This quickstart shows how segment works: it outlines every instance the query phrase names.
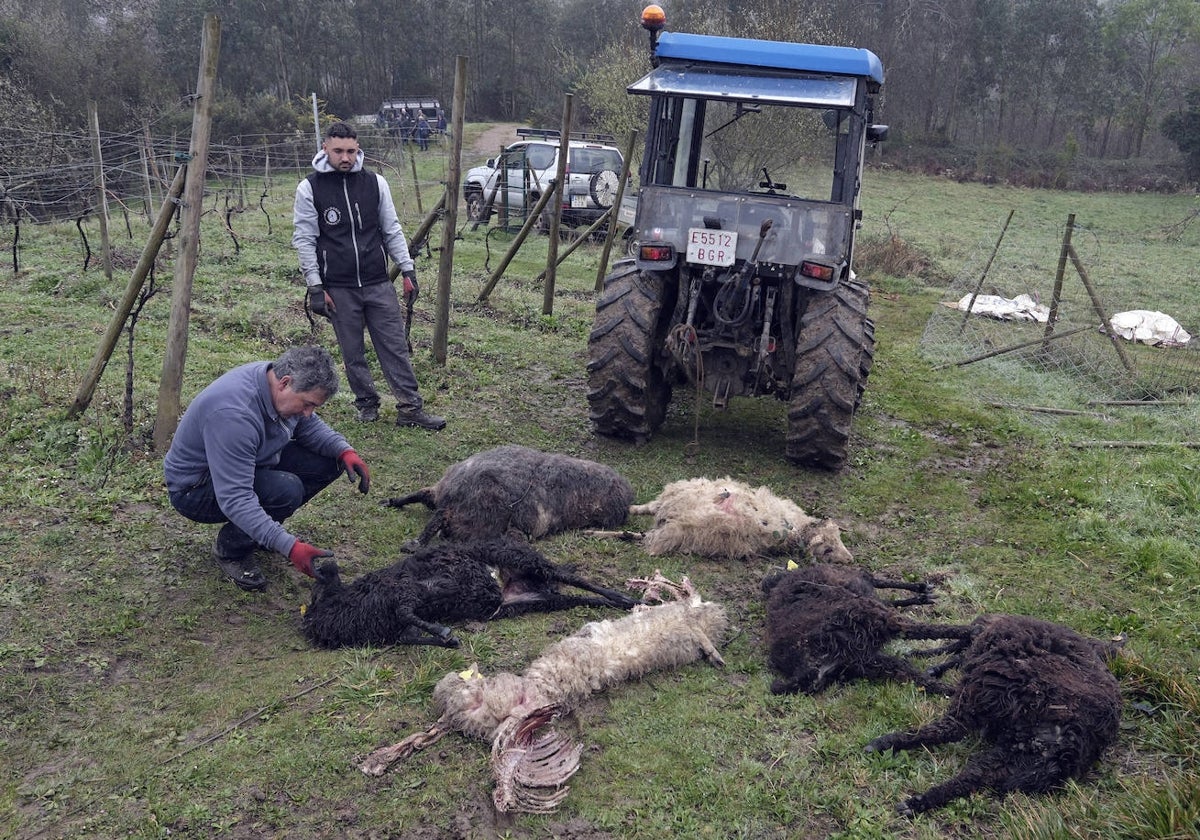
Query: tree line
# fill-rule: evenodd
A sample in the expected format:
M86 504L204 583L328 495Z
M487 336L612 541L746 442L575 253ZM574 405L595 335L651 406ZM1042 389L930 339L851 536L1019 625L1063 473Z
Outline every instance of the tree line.
M186 130L188 97L194 91L202 20L210 12L221 18L220 99L214 111L214 139L303 129L314 91L328 115L374 114L383 98L432 94L449 103L456 55L468 56L467 121L519 121L558 126L564 94L576 93L579 121L616 131L638 124L623 88L647 69L648 35L638 24L639 0L368 0L39 0L36 10L18 0L0 0L0 123L36 129L83 127L88 101L95 101L105 129L153 124ZM892 126L892 147L1049 153L1061 159L1157 160L1188 153L1189 129L1200 116L1200 3L1191 0L810 0L667 0L669 30L868 47L881 57L887 77L876 120Z

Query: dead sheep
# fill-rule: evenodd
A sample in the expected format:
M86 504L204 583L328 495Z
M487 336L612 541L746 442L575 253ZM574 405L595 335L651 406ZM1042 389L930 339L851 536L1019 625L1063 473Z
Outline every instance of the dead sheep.
M602 464L557 453L548 453L517 445L505 445L481 452L449 467L437 483L404 496L389 499L387 505L398 508L420 502L435 512L416 541L425 545L439 535L449 540L467 541L518 535L533 540L576 528L614 528L625 522L634 494L630 483L612 468Z
M647 532L591 532L596 536L637 539L651 556L679 552L717 559L744 559L758 555L787 553L805 549L817 562L846 563L853 558L842 541L840 527L831 520L816 520L791 500L778 497L766 487L757 487L726 477L721 479L695 478L677 481L665 486L657 498L646 504L630 506L629 516L650 515L654 517L654 526Z
M575 633L551 645L518 676L507 672L484 677L475 667L445 675L434 688L433 699L440 716L434 726L395 745L376 750L359 767L366 775L382 775L392 763L432 744L452 730L492 742L492 768L496 781L493 801L499 811L549 812L559 805L569 789L565 783L578 768L582 747L549 725L591 695L659 670L679 667L705 657L716 665L725 665L717 649L728 623L724 607L700 598L685 577L677 586L657 573L652 579L629 582L644 589L647 602L668 593L679 600L653 605L641 605L622 618L588 623Z
M1015 790L1036 795L1050 791L1069 779L1082 777L1117 738L1122 703L1119 686L1108 665L1118 646L1083 636L1060 624L1025 616L999 615L978 619L967 647L947 665L961 668L961 675L945 716L912 732L893 732L870 741L867 751L902 750L955 742L974 732L991 747L973 756L955 777L920 794L911 796L897 806L899 813L911 815L941 807L952 800L986 789L1002 796Z
M316 567L311 599L302 619L302 631L313 644L323 648L400 643L458 647L447 625L584 606L630 609L638 602L623 593L596 585L576 574L571 568L553 564L527 543L513 540L492 540L469 543L449 543L423 547L388 567L359 576L349 583L342 582L336 562L326 562ZM571 586L593 594L587 595L561 592L560 586Z
M770 686L773 694L816 693L835 683L863 679L912 681L933 693L950 694L950 687L922 672L905 659L883 652L884 646L895 639L962 639L972 632L970 625L941 625L916 622L899 613L895 604L929 603L928 585L880 581L860 568L819 564L768 576L761 584L766 600L766 636L769 666L780 675ZM900 588L919 593L889 605L878 598L875 588Z

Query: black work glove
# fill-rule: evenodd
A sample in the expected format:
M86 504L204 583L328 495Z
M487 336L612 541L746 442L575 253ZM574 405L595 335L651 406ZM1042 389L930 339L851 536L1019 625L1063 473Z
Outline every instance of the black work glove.
M308 287L308 299L309 307L313 313L330 319L334 307L327 301L323 285L317 284Z
M411 302L415 302L419 294L419 289L415 268L402 272L403 284L403 294L405 299Z

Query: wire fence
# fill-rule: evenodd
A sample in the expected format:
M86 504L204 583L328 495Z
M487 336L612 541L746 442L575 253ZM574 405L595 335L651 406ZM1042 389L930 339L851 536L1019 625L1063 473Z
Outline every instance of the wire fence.
M1153 258L1138 252L1139 242L1123 242L1111 249L1087 230L1068 222L1061 228L1005 230L989 241L981 241L943 293L922 335L922 353L941 367L956 367L972 380L978 398L989 406L1017 411L1025 419L1076 439L1127 444L1189 442L1199 437L1195 430L1200 414L1200 338L1188 338L1200 323L1200 302L1178 278L1144 278L1153 272Z
M100 206L93 138L81 133L34 134L8 127L14 143L0 164L0 224L15 226L80 220L98 214ZM285 135L240 135L209 146L205 177L214 189L205 191L227 205L243 209L260 201L261 196L249 194L248 181L274 189L279 178L290 193L297 179L310 171L316 146L315 135L296 133ZM148 131L140 133L101 133L100 142L105 197L109 204L136 214L151 215L161 203L177 168L188 161L189 136L153 136ZM417 151L417 143L382 129L359 128L359 140L367 155L367 165L387 175L399 201L412 202L411 212L420 213L423 204L435 204L443 191L448 164L449 144L441 134L431 140L428 151ZM440 180L436 175L421 183L412 164L414 153L442 160ZM18 161L37 160L37 165L26 169Z

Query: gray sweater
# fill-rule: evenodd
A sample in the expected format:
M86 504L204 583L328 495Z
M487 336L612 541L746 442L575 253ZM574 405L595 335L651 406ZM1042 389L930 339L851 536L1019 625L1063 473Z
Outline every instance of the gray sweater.
M277 413L272 402L267 376L271 362L256 362L234 368L213 381L192 400L181 419L164 462L164 475L168 490L175 493L198 485L211 475L216 501L227 518L261 545L287 556L297 540L265 512L253 490L255 468L277 465L281 451L292 440L317 453L334 458L351 448L347 440L316 416L284 418Z

